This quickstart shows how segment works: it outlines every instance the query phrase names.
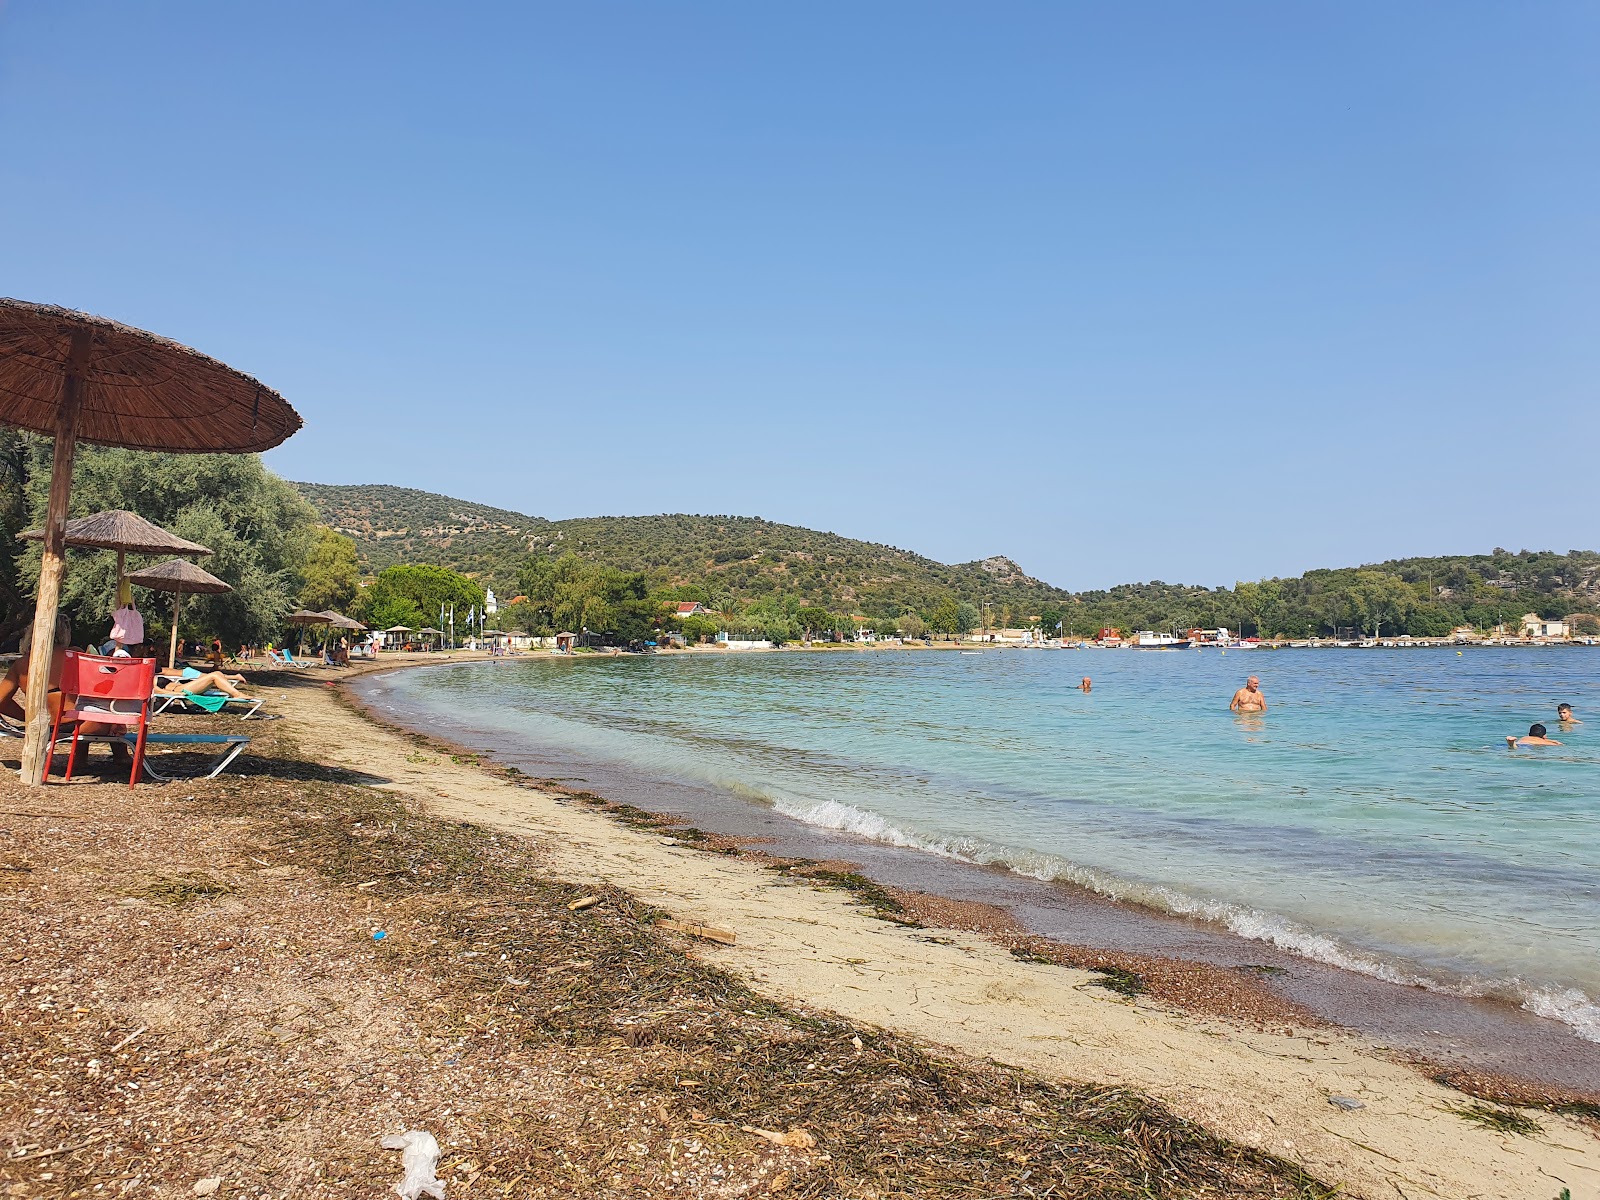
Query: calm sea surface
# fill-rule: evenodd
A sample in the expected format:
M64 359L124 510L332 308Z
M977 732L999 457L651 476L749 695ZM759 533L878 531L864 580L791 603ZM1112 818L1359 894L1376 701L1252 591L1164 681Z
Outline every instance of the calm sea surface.
M723 654L651 658L538 657L393 674L365 688L373 701L432 716L442 733L455 721L526 746L573 752L652 778L711 786L813 824L1050 879L1070 880L1108 895L1212 920L1238 933L1370 974L1457 992L1503 996L1600 1042L1600 664L1600 649L1541 650L1060 651ZM1272 707L1264 717L1235 717L1225 709L1232 690L1256 672ZM1503 740L1539 719L1566 747L1509 752ZM1558 730L1556 701L1569 700L1590 723ZM1094 677L1091 695L1076 690L1082 675Z

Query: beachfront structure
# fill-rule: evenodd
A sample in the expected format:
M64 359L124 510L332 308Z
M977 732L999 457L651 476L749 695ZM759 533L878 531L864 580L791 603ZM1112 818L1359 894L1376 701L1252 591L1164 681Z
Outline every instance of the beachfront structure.
M678 602L674 615L680 619L692 616L708 614L709 610L698 602Z
M1533 613L1528 613L1521 618L1521 631L1523 636L1533 638L1563 639L1570 636L1570 631L1566 621L1558 619L1544 619Z
M1042 636L1035 629L1003 628L975 631L967 635L967 641L997 644L1031 644L1037 640L1042 641Z

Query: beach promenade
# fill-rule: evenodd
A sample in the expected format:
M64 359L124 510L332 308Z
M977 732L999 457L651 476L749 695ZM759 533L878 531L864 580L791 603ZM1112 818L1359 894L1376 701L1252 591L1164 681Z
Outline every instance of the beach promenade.
M858 1108L912 1143L903 1152L937 1171L937 1148L972 1140L931 1107L892 1108L865 1083L841 1093L810 1092L883 1053L914 1081L920 1054L955 1063L945 1089L994 1088L983 1127L1008 1171L1048 1162L1057 1098L1084 1084L1145 1094L1221 1138L1300 1166L1344 1195L1529 1198L1600 1194L1600 1138L1593 1123L1546 1110L1518 1110L1537 1126L1519 1134L1467 1118L1480 1104L1354 1038L1323 1028L1243 1025L1109 992L1092 972L1025 961L978 935L877 919L851 896L614 816L439 744L377 724L330 686L332 673L268 678L283 720L260 725L246 777L130 790L106 775L27 795L4 783L6 898L20 936L6 965L5 1035L12 1064L0 1105L13 1147L0 1175L6 1195L186 1194L203 1179L251 1180L250 1195L275 1164L308 1195L375 1195L399 1176L397 1157L372 1147L399 1124L432 1129L444 1144L454 1194L556 1195L560 1179L598 1195L913 1194L825 1182L887 1137L844 1121L843 1108ZM608 1014L642 1033L589 1046L572 1031L593 998L549 1007L543 1039L510 1044L522 1003L574 988L574 971L611 997ZM701 990L694 1004L663 992L652 946L681 940L638 928L657 916L734 934L732 944L688 937L679 972ZM1232 1186L1207 1190L1180 1176L1171 1194L1327 1195L1249 1160ZM769 1062L770 1001L787 1006L820 1043L803 1064ZM708 1056L743 1063L735 1096L707 1096ZM163 1114L160 1131L113 1157L149 1104ZM722 1015L746 1025L731 1045L701 1031ZM696 958L754 989L693 977ZM789 1109L721 1116L742 1097ZM626 1087L607 1074L617 1054L629 1059ZM1038 1195L1113 1195L1085 1176L1083 1189ZM521 1186L504 1160L525 1152ZM453 905L469 876L483 892ZM410 836L391 861L372 857Z

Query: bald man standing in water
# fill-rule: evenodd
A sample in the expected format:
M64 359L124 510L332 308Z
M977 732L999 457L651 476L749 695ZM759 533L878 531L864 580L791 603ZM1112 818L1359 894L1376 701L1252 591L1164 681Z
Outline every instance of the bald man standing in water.
M1267 703L1259 688L1259 678L1253 675L1248 678L1246 685L1235 692L1229 706L1231 711L1238 713L1264 713L1267 709Z

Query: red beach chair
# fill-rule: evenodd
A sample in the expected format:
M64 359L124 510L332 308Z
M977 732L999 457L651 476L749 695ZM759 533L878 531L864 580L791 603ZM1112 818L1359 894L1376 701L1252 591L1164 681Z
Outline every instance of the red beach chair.
M157 659L106 658L67 650L62 668L60 686L64 701L62 710L55 720L51 736L53 745L63 719L75 721L65 778L71 781L79 739L78 725L85 721L138 727L129 786L134 786L142 766ZM47 760L45 774L48 778L49 764Z

